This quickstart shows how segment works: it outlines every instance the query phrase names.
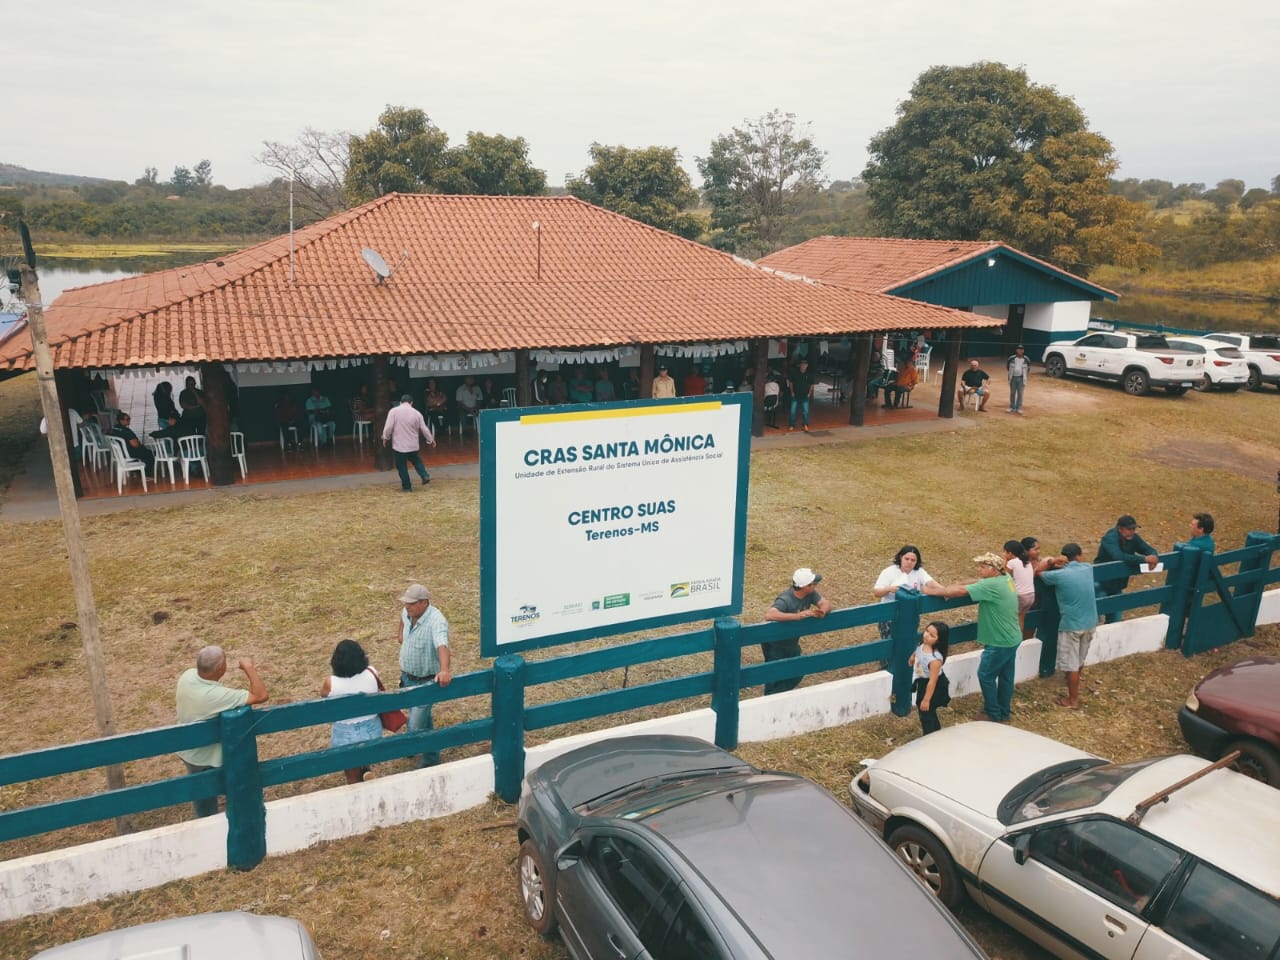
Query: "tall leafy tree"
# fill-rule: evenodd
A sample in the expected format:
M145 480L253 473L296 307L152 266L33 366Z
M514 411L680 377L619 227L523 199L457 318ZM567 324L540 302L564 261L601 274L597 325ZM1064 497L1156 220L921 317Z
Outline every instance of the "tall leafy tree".
M451 149L447 155L444 169L439 178L439 187L445 193L492 195L541 195L546 189L546 173L532 166L528 159L528 142L522 137L511 138L501 135L488 135L476 132L468 132L465 144Z
M708 156L696 159L703 181L704 198L711 206L712 243L718 247L751 256L768 253L783 245L783 239L803 200L824 183L823 168L826 153L818 148L807 134L807 124L798 124L795 115L775 110L713 140Z
M566 190L574 196L631 218L689 239L698 237L703 231L703 220L689 210L699 199L686 172L680 165L678 152L673 148L656 146L633 148L593 143L590 148L591 162L580 176L566 178Z
M899 120L869 142L871 159L864 172L875 220L881 231L900 237L971 240L1000 239L1081 273L1101 262L1135 266L1157 252L1141 238L1146 208L1110 190L1109 179L1119 166L1108 139L1088 129L1087 119L1075 102L1050 87L1032 84L1023 70L985 62L966 66L929 68L916 79L909 98L898 107Z
M364 136L351 136L349 143L349 162L345 180L346 194L352 203L361 203L392 192L430 192L438 189L438 181L447 164L448 138L444 131L432 124L426 113L420 109L389 105L379 117L377 127Z

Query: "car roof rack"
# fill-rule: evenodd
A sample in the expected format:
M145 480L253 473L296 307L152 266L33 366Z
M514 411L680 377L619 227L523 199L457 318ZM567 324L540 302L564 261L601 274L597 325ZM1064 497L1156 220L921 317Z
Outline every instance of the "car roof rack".
M1138 803L1132 813L1126 818L1126 822L1136 826L1140 824L1147 812L1158 803L1167 802L1170 796L1177 791L1214 771L1234 763L1240 757L1240 750L1235 750L1224 756L1214 763L1181 780L1167 788Z

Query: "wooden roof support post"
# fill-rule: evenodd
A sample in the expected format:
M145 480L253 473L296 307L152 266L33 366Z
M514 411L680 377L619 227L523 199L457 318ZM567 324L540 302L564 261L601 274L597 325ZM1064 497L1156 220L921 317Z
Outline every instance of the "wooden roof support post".
M851 383L849 396L850 406L850 425L864 427L870 359L872 347L873 334L863 334L853 338L853 350L851 360Z
M382 442L382 434L388 414L393 404L399 402L399 397L391 398L392 383L388 375L389 359L386 355L373 356L374 384L373 388L374 404L374 414L372 432L375 466L380 471L393 469L393 455L389 447Z
M518 407L533 406L532 386L535 364L531 363L530 352L526 349L517 349L515 353L516 398Z
M206 362L199 365L205 405L207 458L210 484L220 486L231 485L239 474L231 455L230 434L231 430L229 397L233 386L224 365L216 362Z
M955 413L955 403L960 363L960 358L963 341L963 331L955 330L947 333L945 362L940 390L938 416L945 418L953 418Z
M764 387L769 373L769 338L757 338L752 341L752 391L753 395L752 408L752 436L759 437L764 436L765 417L763 405L764 401Z
M642 344L640 350L640 399L648 399L652 398L652 386L656 371L655 369L656 353L654 345L650 344Z
M55 485L68 553L80 633L97 729L101 737L115 736L116 732L101 643L98 614L94 597L70 469L66 435L63 430L49 429L48 436ZM22 264L22 296L26 302L37 378L44 415L48 424L57 424L65 419L58 400L51 353L49 348L36 272L28 264ZM106 777L109 789L117 790L125 787L123 766L113 765L106 768ZM117 817L117 833L127 833L130 828L124 817ZM21 227L29 261L34 263L24 223Z

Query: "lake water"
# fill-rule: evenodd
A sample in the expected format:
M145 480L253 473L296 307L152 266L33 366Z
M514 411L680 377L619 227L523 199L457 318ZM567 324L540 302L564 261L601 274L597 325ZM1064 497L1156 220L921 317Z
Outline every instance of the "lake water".
M1154 296L1134 293L1121 296L1117 303L1102 302L1095 305L1092 312L1094 317L1192 330L1268 332L1280 333L1280 304L1217 300L1187 297ZM208 257L208 253L141 260L48 260L38 271L42 297L45 304L50 304L65 290L201 261Z

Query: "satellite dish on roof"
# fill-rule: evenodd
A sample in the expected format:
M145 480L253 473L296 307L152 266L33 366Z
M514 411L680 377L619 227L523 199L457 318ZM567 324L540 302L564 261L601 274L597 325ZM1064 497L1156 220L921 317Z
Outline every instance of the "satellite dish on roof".
M362 249L361 255L364 260L377 276L379 285L391 275L391 270L384 259L377 251L372 248L367 247Z

